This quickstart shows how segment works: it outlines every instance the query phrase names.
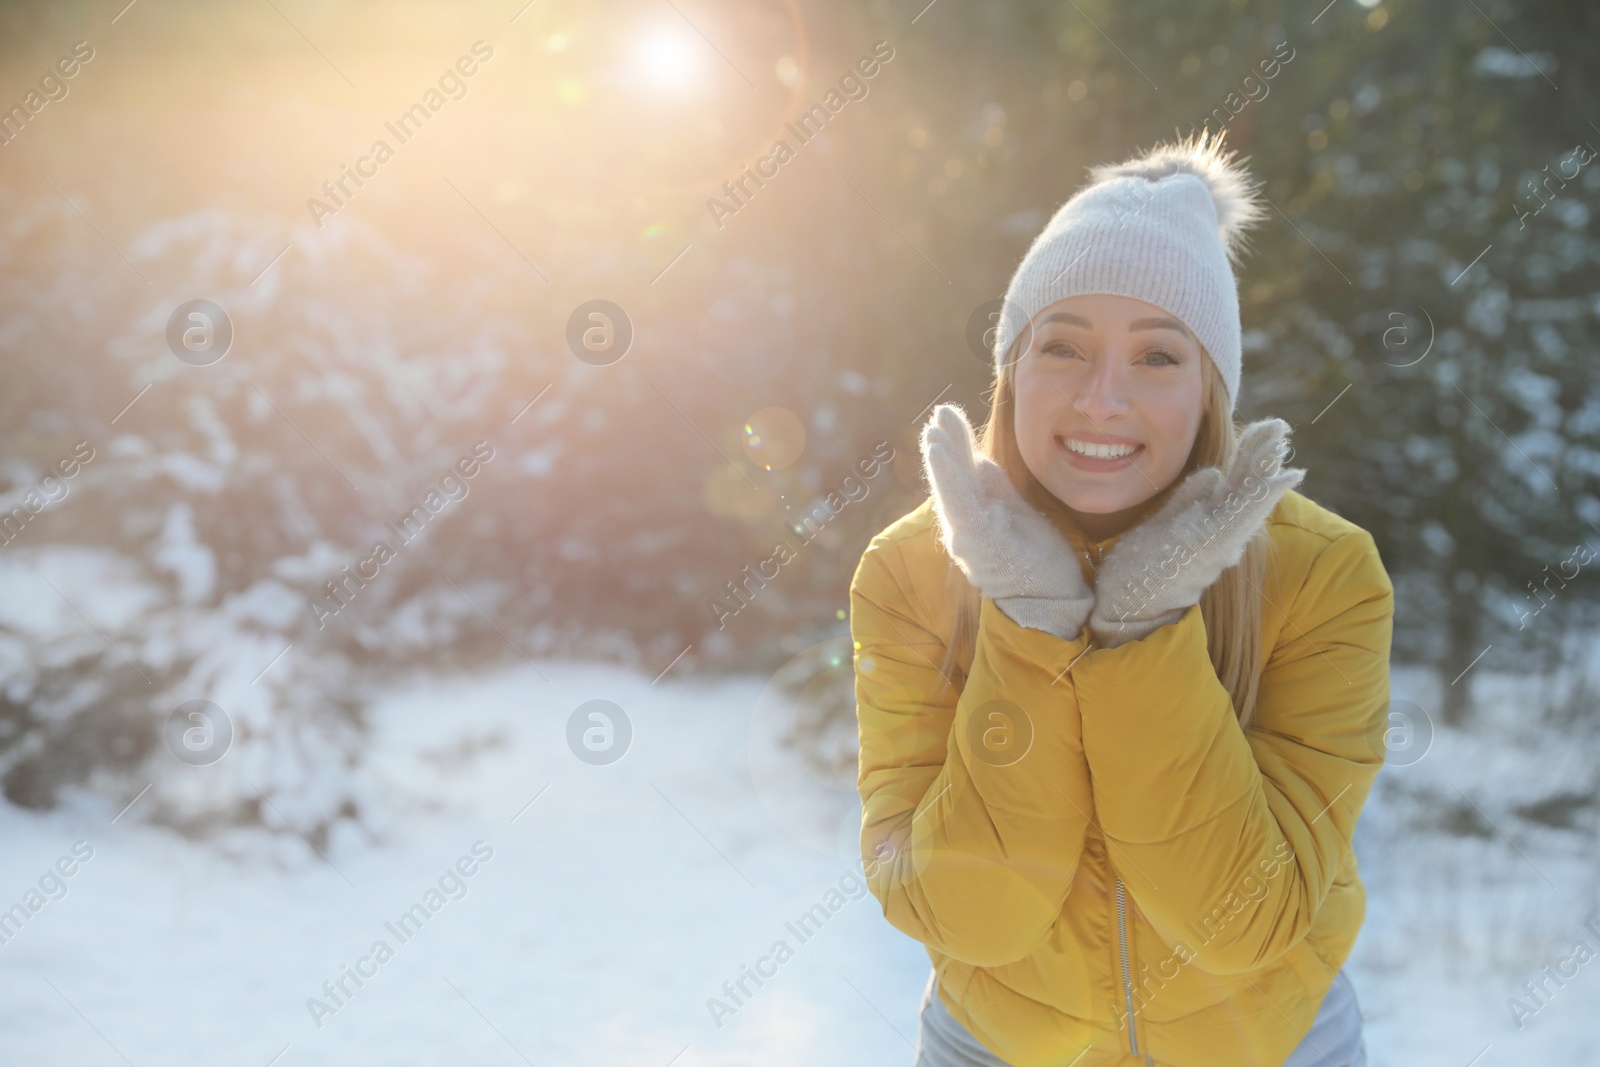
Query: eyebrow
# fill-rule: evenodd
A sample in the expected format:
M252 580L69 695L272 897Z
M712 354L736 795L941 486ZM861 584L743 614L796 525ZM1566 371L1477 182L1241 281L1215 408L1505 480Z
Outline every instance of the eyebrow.
M1134 333L1142 330L1163 329L1175 331L1193 340L1193 334L1180 322L1174 318L1162 316L1138 319L1129 323L1129 332ZM1054 312L1042 319L1039 325L1041 326L1055 322L1060 322L1086 329L1093 329L1092 324L1087 318L1067 312Z

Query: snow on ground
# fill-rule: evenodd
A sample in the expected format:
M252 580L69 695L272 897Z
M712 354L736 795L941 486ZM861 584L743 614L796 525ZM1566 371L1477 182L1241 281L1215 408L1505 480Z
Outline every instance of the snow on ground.
M1531 1063L1600 1064L1600 722L1592 702L1565 677L1550 684L1525 676L1483 674L1475 691L1479 706L1470 731L1446 728L1426 710L1440 706L1438 683L1419 671L1395 670L1391 711L1402 709L1420 724L1423 741L1406 756L1391 757L1363 811L1354 842L1368 895L1367 917L1348 966L1366 1017L1367 1044L1375 1067L1404 1064L1513 1067ZM1575 722L1552 721L1541 712L1546 705L1576 697L1580 715ZM1529 981L1545 983L1537 999L1522 988Z
M376 708L369 764L360 771L379 834L336 837L325 860L303 846L268 847L254 834L201 846L140 824L137 811L81 795L65 810L39 816L0 805L0 909L46 880L51 898L0 951L0 1064L103 1065L503 1064L707 1067L711 1065L910 1065L918 1001L929 970L922 948L890 927L849 871L854 792L783 767L772 741L783 712L759 678L675 683L602 666L541 664L472 678L401 678ZM1367 922L1349 966L1366 1014L1372 1067L1485 1067L1533 1062L1600 1063L1600 958L1583 965L1519 1031L1505 1002L1544 966L1569 958L1588 918L1600 915L1594 821L1555 831L1518 816L1514 807L1562 782L1594 782L1595 749L1529 726L1512 703L1473 736L1441 729L1422 761L1384 770L1356 838L1371 896ZM634 731L626 756L608 765L587 765L567 745L569 715L595 698L622 706ZM784 941L792 951L733 1013L715 1020L706 1002ZM1415 829L1441 801L1464 792L1504 834ZM403 940L388 928L432 890L436 909ZM818 903L835 907L803 940L788 924ZM322 987L358 965L369 975L335 1001ZM381 939L393 952L380 963L368 954Z
M91 801L42 817L0 805L0 907L9 907L79 840L93 853L0 953L0 1064L267 1064L287 1046L276 1065L378 1063L697 1065L909 1062L926 961L922 948L891 929L843 857L829 856L777 827L752 786L746 747L761 681L678 685L604 667L543 665L471 680L411 680L377 709L368 790L387 807L382 845L351 835L330 847L330 862L253 849L247 837L234 841L236 859L168 835ZM581 763L566 745L566 718L576 706L598 697L624 707L634 733L625 757L605 767ZM733 1014L714 1020L706 1002L785 939L794 950ZM394 950L338 1009L314 1022L306 1001L355 965L381 940ZM472 876L445 880L453 894L405 943L387 929L465 856ZM820 902L837 907L802 940L784 925ZM825 789L817 799L844 814L844 794Z

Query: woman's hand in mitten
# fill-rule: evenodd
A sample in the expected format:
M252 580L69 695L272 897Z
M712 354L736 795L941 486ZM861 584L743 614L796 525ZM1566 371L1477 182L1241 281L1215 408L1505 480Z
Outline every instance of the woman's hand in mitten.
M1281 469L1289 427L1283 420L1274 418L1253 423L1245 429L1226 475L1214 466L1194 471L1155 514L1121 536L1096 572L1097 597L1090 620L1096 643L1109 648L1142 638L1163 625L1176 621L1225 570L1239 562L1250 539L1258 532L1284 493L1300 483L1306 471L1296 468Z
M926 475L930 483L941 544L970 581L1015 623L1071 640L1079 636L1092 606L1094 594L1082 574L1073 545L1044 515L1027 503L1000 466L978 452L976 437L962 409L950 403L938 405L922 431L921 446Z

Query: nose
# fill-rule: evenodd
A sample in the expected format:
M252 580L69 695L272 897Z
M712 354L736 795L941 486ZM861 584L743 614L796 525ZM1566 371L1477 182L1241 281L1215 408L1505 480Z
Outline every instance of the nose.
M1123 362L1106 354L1094 361L1088 372L1079 381L1073 403L1075 410L1096 425L1123 415L1127 409Z

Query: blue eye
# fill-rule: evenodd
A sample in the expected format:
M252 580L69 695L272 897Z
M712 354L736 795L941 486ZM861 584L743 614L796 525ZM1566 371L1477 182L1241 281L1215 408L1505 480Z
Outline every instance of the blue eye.
M1176 365L1181 361L1172 353L1164 349L1153 349L1146 353L1146 357L1153 356L1166 357L1160 361L1162 365Z
M1060 355L1076 354L1077 349L1063 341L1051 341L1040 347L1041 354Z

